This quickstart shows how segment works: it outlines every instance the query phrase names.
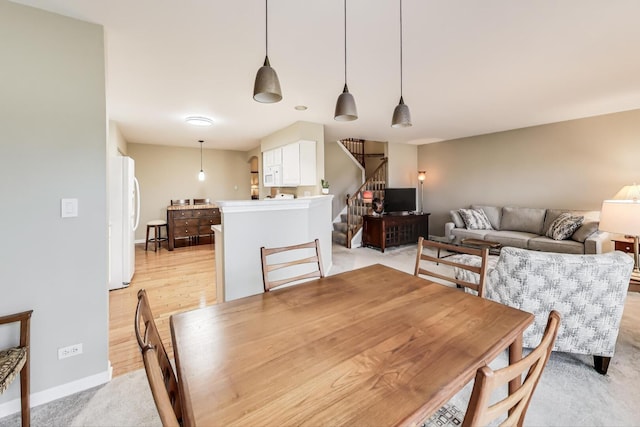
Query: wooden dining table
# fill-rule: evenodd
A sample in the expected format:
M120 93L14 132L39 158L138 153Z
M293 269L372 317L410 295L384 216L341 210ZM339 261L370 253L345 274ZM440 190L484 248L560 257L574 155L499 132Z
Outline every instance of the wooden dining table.
M486 365L508 347L510 363L522 357L522 333L533 320L534 315L377 264L297 285L171 316L171 330L185 426L259 425L264 426L306 425L311 426L369 425L382 426L415 425L425 420L469 382L479 367ZM512 390L520 385L516 380L509 386Z

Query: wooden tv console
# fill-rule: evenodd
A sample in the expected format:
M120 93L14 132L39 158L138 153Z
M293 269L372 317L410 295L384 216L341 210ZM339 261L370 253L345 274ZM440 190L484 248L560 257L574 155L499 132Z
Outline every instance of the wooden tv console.
M430 213L416 213L407 215L389 215L377 216L367 215L363 216L363 224L362 245L372 247L379 248L383 253L386 247L417 243L419 236L428 237L429 223L428 225Z

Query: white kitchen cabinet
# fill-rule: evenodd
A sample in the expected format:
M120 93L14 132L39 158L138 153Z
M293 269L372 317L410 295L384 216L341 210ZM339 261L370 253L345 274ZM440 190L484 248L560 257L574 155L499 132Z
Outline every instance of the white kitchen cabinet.
M299 185L310 186L317 185L316 165L316 142L312 141L300 140L299 143L300 162L299 160L300 168L300 180Z
M300 147L298 143L294 143L282 147L282 186L296 186L300 184Z
M274 149L263 152L263 165L264 175L263 180L264 186L270 187L273 186L294 187L303 185L310 186L317 184L316 171L316 141L311 141L303 140Z

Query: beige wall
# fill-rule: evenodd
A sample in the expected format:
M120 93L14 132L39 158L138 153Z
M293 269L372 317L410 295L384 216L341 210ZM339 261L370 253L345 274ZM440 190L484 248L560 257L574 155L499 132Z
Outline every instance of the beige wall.
M443 225L449 218L448 210L464 207L473 203L499 205L599 210L604 199L611 197L624 185L640 181L640 110L624 112L437 143L419 146L419 169L428 171L425 186L425 211L432 213L430 224L431 234L444 235Z
M417 159L418 147L414 145L395 143L387 143L388 163L388 186L392 188L402 188L417 187L418 180L417 179L418 170Z
M341 143L336 141L330 141L325 143L324 151L326 156L325 173L325 179L329 181L330 185L330 194L334 195L332 202L332 219L336 218L346 205L346 194L353 195L363 183L362 169L358 167L357 163L353 161L341 147Z
M141 192L141 210L140 225L136 232L136 240L145 240L146 222L155 219L165 219L167 206L171 199L194 198L209 198L213 201L218 200L229 200L250 199L250 178L247 152L207 149L203 149L203 167L206 177L205 182L200 182L197 177L200 167L200 149L129 143L127 148L129 156L135 160L136 176L139 180Z

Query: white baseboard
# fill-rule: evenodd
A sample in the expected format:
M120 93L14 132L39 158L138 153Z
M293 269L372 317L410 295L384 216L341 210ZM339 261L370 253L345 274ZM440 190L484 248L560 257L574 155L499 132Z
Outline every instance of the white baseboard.
M108 369L103 372L86 377L64 384L47 389L30 395L30 405L32 408L91 388L100 385L107 383L112 379L112 368L109 361ZM16 413L21 411L21 406L20 397L1 404L0 405L0 418Z

